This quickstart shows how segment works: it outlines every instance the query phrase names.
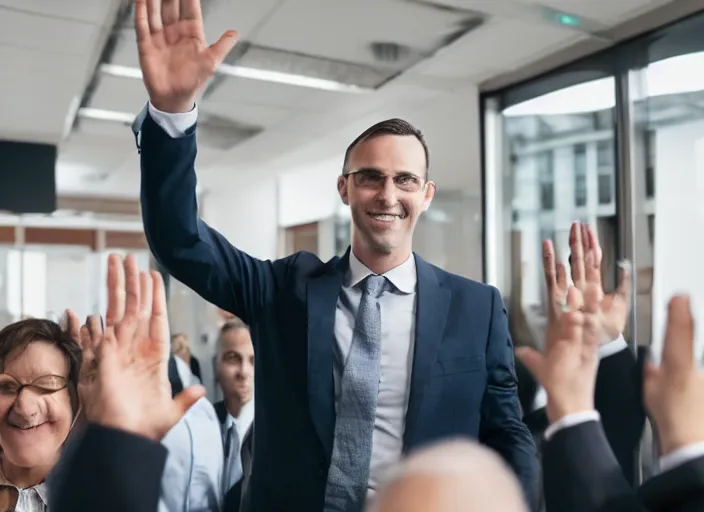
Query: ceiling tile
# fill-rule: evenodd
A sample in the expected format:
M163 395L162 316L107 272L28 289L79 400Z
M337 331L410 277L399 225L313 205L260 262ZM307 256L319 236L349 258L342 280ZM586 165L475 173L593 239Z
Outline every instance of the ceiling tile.
M420 73L446 78L455 78L480 75L489 69L500 71L510 69L515 66L523 65L547 52L557 51L560 47L575 43L586 36L558 27L546 26L515 20L496 19L466 36L431 60L421 64L418 69Z
M13 131L18 133L31 132L55 134L58 139L63 130L66 116L73 99L79 91L85 72L85 60L77 57L58 57L34 51L0 46L0 68L15 79L2 81L2 94L0 94L0 130L6 133Z
M93 43L98 31L96 26L88 23L55 19L11 10L1 10L0 15L0 44L22 48L38 50L58 55L62 54L75 55L88 55L93 48Z
M358 0L351 2L336 0L298 0L285 3L253 38L253 42L260 45L361 64L374 65L378 63L369 48L369 43L376 41L398 43L418 52L429 54L440 46L444 38L459 29L462 21L469 18L469 14L459 14L455 12L413 2L403 2L396 0Z
M116 77L104 74L100 77L96 88L90 102L90 107L121 112L125 112L137 114L142 109L148 98L143 82L139 79Z
M116 0L95 0L91 1L81 0L0 0L0 10L4 7L17 11L22 11L67 20L73 20L87 22L93 24L102 24L116 3ZM4 17L7 13L3 12L0 17Z
M231 101L224 98L211 98L202 102L199 107L202 112L215 115L223 116L239 123L252 126L270 127L281 122L294 113L294 109L285 107L262 104L255 104Z

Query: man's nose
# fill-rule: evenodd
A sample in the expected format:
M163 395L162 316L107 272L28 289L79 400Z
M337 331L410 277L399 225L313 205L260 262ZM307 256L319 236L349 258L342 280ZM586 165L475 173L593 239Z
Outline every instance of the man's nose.
M376 198L386 206L391 206L395 205L397 201L396 197L398 190L396 186L392 177L387 176L384 181L382 186L379 191Z

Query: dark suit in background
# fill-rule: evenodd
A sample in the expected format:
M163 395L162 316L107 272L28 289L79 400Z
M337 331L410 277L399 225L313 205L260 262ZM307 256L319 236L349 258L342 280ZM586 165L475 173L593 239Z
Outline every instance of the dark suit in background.
M699 512L704 510L704 456L650 479L636 492L627 481L610 447L600 422L590 421L556 433L544 446L543 463L547 511L592 512L676 512Z
M253 431L253 425L250 427L242 440L240 453L243 475L239 482L227 491L224 498L223 506L223 510L227 512L237 512L248 509L245 505L248 485L251 473L252 459ZM224 428L228 413L226 409L224 401L218 401L214 406L224 437L225 433Z
M141 200L146 237L157 260L175 277L211 303L238 316L250 326L255 345L255 373L257 442L254 448L250 486L252 510L322 510L332 450L335 419L333 368L334 327L336 304L349 263L348 256L323 263L311 253L299 253L277 261L260 261L235 248L220 234L198 218L194 164L196 153L195 128L179 139L171 138L147 115L141 130L142 175ZM404 453L435 441L459 435L475 438L498 451L515 470L531 502L536 500L539 473L533 440L521 419L517 397L512 344L509 337L505 310L497 289L453 275L431 265L416 255L417 283L417 306L414 356L403 446Z
M636 455L645 424L645 412L641 397L644 350L640 351L637 359L629 348L601 359L597 376L595 395L595 408L600 413L604 431L609 444L627 482L633 486L636 482ZM545 407L533 411L533 405L538 389L538 384L518 358L516 364L518 379L519 397L524 413L524 420L539 443L548 424Z

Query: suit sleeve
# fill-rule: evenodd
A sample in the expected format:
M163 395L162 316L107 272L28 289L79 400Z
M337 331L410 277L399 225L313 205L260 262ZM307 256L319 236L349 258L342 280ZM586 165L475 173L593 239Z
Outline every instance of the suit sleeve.
M621 468L627 481L633 486L637 471L635 454L639 447L645 423L645 413L641 398L642 364L644 358L636 358L630 349L624 349L601 360L597 376L595 392L595 407L601 416L601 420L606 437Z
M640 489L641 500L648 510L654 512L701 512L704 508L704 457L700 457L649 479Z
M559 431L543 444L543 472L546 510L578 512L608 511L619 512L633 512L641 510L634 491L626 480L605 436L601 423L597 421L589 421Z
M517 381L514 364L514 352L508 329L507 314L498 290L492 288L492 312L490 330L486 354L488 378L485 394L483 398L481 412L480 441L496 450L514 470L522 484L528 501L534 508L539 500L539 468L535 443L528 429L522 420L522 413L518 398Z
M258 260L235 248L222 235L199 218L196 188L195 160L197 151L195 127L189 129L183 137L171 138L147 113L139 129L141 160L141 203L144 228L148 244L156 259L176 278L208 301L236 315L249 325L253 324L259 314L274 298L287 270L289 260L280 260L275 262ZM252 219L241 219L246 223Z
M168 451L160 444L132 434L95 425L89 425L63 470L59 485L51 488L51 512L154 512L160 504L161 478Z

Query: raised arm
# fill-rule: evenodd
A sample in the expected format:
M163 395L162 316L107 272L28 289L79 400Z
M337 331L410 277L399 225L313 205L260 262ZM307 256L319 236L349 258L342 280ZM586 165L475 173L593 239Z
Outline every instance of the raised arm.
M141 152L141 199L143 220L148 243L157 260L175 277L210 302L237 315L249 324L253 324L259 311L272 301L278 285L284 277L287 266L285 261L274 263L257 260L236 249L219 233L199 219L196 192L195 160L197 151L195 133L195 97L237 41L237 32L229 31L210 47L206 43L199 0L166 0L160 2L136 1L135 20L141 69L150 100L149 111L144 111L135 127Z

